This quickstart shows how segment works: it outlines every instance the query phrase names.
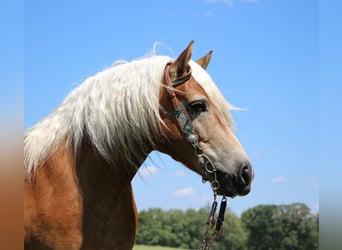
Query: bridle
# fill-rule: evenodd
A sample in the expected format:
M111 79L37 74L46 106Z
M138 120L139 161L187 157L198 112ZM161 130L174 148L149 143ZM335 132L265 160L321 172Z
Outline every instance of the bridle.
M177 97L174 88L188 81L192 78L192 72L190 67L187 73L173 81L170 78L170 71L171 63L168 63L165 68L164 75L167 91L171 99L174 110L174 116L176 119L179 127L189 143L192 145L196 153L202 173L202 183L209 181L214 195L214 199L207 223L207 228L201 243L200 249L209 249L215 240L218 233L221 229L224 219L224 215L226 207L226 198L224 195L221 202L218 218L215 216L217 205L217 192L220 187L220 184L217 179L217 171L214 165L208 156L200 149L197 133L193 129L192 121L184 105ZM210 238L208 237L209 231L216 225L215 229Z
M200 166L202 171L202 181L205 182L209 180L210 174L212 178L210 181L214 194L217 194L217 190L219 189L220 185L217 180L217 176L215 167L208 156L200 149L198 141L198 137L197 133L193 129L192 122L188 113L185 106L179 100L176 95L174 88L188 81L192 76L192 72L190 68L187 73L181 77L173 81L171 81L169 74L170 68L170 64L167 64L165 71L165 80L167 87L167 91L171 99L173 105L174 111L174 115L177 121L178 125L188 141L194 148L199 161Z

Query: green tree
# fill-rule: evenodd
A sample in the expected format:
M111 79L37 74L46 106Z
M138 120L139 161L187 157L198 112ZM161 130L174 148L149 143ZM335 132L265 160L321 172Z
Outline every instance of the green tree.
M309 250L318 249L318 228L319 216L311 213L309 209L306 205L299 203L294 203L289 205L263 205L257 206L246 211L242 214L241 219L228 209L225 214L224 229L223 233L218 235L216 240L213 245L212 250L246 250L265 249L284 250L288 249L295 250ZM151 209L139 212L139 223L136 244L158 245L190 249L198 249L201 243L202 238L206 228L206 221L208 217L210 208L203 208L199 210L189 209L187 211L177 210L172 210L164 211L160 209Z
M187 222L186 231L187 231L189 235L189 239L188 246L185 248L192 249L198 249L201 243L202 238L205 230L206 228L206 220L209 216L209 212L207 208L202 208L197 211L193 209L188 209L185 213L187 218Z
M217 250L228 250L226 249L235 250L243 250L247 249L247 236L248 238L247 232L241 220L229 209L228 208L225 214L225 218L223 230L222 234L218 234L217 240L213 245L212 249Z
M170 235L169 236L169 242L168 246L182 248L184 248L188 247L188 242L189 244L190 238L189 233L186 227L189 222L187 217L185 213L181 210L169 210L167 213L166 221L169 228Z
M163 210L155 208L140 212L139 217L138 232L136 242L137 244L156 245L167 245L168 243L169 232L167 226L165 222L165 213Z
M292 203L294 204L277 206L273 205L260 205L246 211L242 214L241 219L247 229L249 234L247 243L248 249L254 250L255 249L289 249L293 250L300 249L318 249L318 216L311 214L309 209L305 204L299 203Z
M244 224L247 229L249 234L247 243L248 249L254 250L255 249L278 249L277 246L276 239L281 237L281 230L280 226L273 218L276 213L277 207L273 205L267 206L260 205L246 211L242 214L241 218Z
M160 209L149 209L149 210L139 212L139 218L138 233L137 235L136 244L154 245L158 245L182 248L197 248L200 243L195 245L196 241L195 239L200 242L200 236L198 235L200 222L203 226L207 214L203 215L203 210L197 211L193 210L189 210L185 212L181 210L172 210L164 211Z
M282 244L283 249L318 249L318 216L314 215L310 213L310 209L304 204L300 203L294 203L292 204L279 206L279 215L278 219L280 220L282 225L284 237L281 246Z

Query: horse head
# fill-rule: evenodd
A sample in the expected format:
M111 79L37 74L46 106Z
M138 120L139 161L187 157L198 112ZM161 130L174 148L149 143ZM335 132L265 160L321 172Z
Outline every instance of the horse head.
M184 51L179 55L177 59L166 66L164 74L164 84L160 89L159 97L161 122L159 127L162 138L157 145L157 150L168 154L202 176L204 180L210 181L214 190L217 194L232 197L239 195L245 195L249 193L254 175L251 164L242 146L232 131L232 119L229 112L229 106L205 70L210 61L212 50L196 62L191 60L193 40Z

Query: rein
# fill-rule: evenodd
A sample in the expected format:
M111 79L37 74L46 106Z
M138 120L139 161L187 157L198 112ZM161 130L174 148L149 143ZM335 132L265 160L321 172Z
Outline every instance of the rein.
M169 73L170 71L170 62L166 66L164 75L168 93L171 99L174 110L174 115L181 130L185 135L186 138L195 149L202 172L202 183L209 181L213 190L214 200L212 204L210 213L207 222L207 227L201 243L200 250L208 250L216 239L217 235L221 230L224 220L224 216L227 204L227 200L225 196L223 196L220 206L218 217L216 217L217 203L217 192L220 187L220 184L217 179L217 171L214 165L210 159L201 149L198 142L198 136L193 129L192 122L185 106L178 99L174 90L175 87L188 81L192 76L191 69L183 76L173 81L171 81ZM216 225L215 230L209 238L209 231Z

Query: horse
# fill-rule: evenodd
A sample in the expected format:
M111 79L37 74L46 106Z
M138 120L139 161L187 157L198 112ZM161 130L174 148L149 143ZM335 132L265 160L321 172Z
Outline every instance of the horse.
M175 60L167 56L154 55L115 65L86 79L82 84L69 93L62 103L48 116L26 131L24 135L24 249L132 249L135 241L138 217L131 182L139 168L151 151L156 150L167 154L210 182L216 194L231 197L247 195L250 191L254 173L247 155L232 131L234 124L231 115L232 106L225 99L209 75L206 70L211 58L212 50L195 62L191 58L194 41L193 40Z

